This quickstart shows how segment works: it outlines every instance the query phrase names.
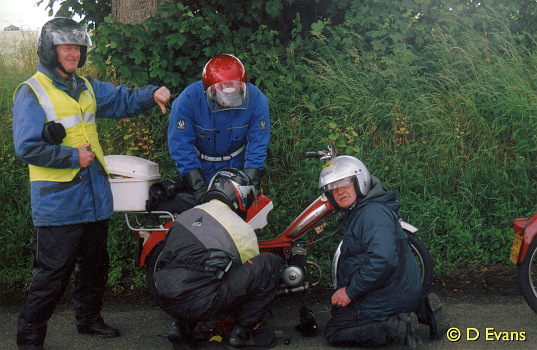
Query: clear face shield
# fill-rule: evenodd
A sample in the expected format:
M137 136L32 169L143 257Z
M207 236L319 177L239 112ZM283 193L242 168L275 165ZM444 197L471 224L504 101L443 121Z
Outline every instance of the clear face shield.
M350 185L353 184L353 178L356 176L350 176L345 178L334 181L328 184L327 184L321 188L322 192L324 192L331 191L340 187L345 187Z
M207 89L205 93L210 109L214 112L235 109L246 109L248 106L248 91L246 83L238 81L226 81L214 84Z
M53 43L55 45L66 44L70 44L82 46L86 46L88 49L92 47L92 42L89 36L85 30L81 29L75 29L68 31L54 31L50 33L52 37Z

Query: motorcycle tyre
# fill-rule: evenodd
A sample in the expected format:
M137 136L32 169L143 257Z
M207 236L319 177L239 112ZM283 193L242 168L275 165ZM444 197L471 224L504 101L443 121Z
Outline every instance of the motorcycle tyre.
M158 291L155 284L154 277L154 271L157 260L161 253L164 247L163 242L158 242L155 246L150 253L146 262L146 284L152 301L158 303L159 296Z
M428 250L418 236L411 232L404 230L407 234L411 249L413 253L416 257L420 266L423 292L427 294L430 290L433 280L434 273L433 270L434 264Z
M524 298L527 303L533 311L537 313L537 287L534 283L532 278L532 274L536 274L537 274L537 239L533 239L527 251L523 261L517 267L517 275L518 283L520 291ZM532 272L532 266L534 266L534 271ZM537 282L537 276L536 279Z

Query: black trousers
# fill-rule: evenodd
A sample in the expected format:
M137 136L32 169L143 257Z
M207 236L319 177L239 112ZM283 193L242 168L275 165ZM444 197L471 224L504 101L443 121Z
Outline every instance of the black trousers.
M238 324L247 329L251 329L262 319L267 308L274 298L283 266L283 259L271 253L262 253L249 261L227 272L223 278L214 282L219 284L217 288L211 285L198 289L196 294L188 298L184 298L180 301L172 300L161 300L161 308L173 317L179 320L187 317L193 321L198 321L214 319L223 314L234 315ZM211 291L209 295L203 288ZM208 296L201 299L200 295Z
M31 348L31 344L38 345L43 344L46 335L47 323L69 283L74 270L75 275L75 286L72 298L78 327L87 324L100 317L103 294L108 280L109 259L107 248L107 240L109 220L103 220L97 222L60 226L36 227L34 234L32 247L34 254L32 277L29 285L18 321L18 328L17 341L19 348Z
M354 302L344 307L333 306L331 314L324 331L324 337L331 345L338 346L353 346L376 347L392 343L399 343L404 342L406 330L406 324L401 322L396 314L383 321L375 320L368 317L356 310Z

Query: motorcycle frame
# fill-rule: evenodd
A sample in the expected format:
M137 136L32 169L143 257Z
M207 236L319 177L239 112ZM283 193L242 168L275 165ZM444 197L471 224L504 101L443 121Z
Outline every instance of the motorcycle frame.
M521 264L524 260L526 254L530 245L534 238L537 234L537 212L532 217L528 218L522 218L513 220L513 229L515 234L522 237L522 242L519 253L517 261L517 265Z
M334 207L323 194L321 195L302 212L286 229L283 233L273 239L260 241L258 243L260 252L275 252L280 251L281 255L287 259L290 257L291 253L292 244L306 233L312 228L318 225L334 212ZM309 244L313 244L314 236Z
M277 237L267 240L258 241L259 248L260 252L271 252L289 259L294 242L303 236L313 228L322 223L328 217L334 213L334 207L323 193L313 202ZM136 228L131 225L129 221L128 214L125 214L128 227L132 230L134 237L142 237L144 234L148 236L144 243L137 262L137 266L141 267L145 266L147 258L156 245L162 241L173 222L173 220L167 222L157 229L140 228ZM154 214L162 214L171 216L173 219L173 214L166 212L154 212ZM316 234L308 244L313 244ZM132 214L148 214L147 212L131 213Z

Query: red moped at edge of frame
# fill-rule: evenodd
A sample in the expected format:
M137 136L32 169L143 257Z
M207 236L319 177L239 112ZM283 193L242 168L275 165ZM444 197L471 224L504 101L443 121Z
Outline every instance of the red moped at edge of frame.
M537 212L529 218L521 218L513 220L514 239L511 252L510 259L513 263L517 265L517 277L519 288L525 300L535 313L537 310L537 239L535 239L537 235Z

